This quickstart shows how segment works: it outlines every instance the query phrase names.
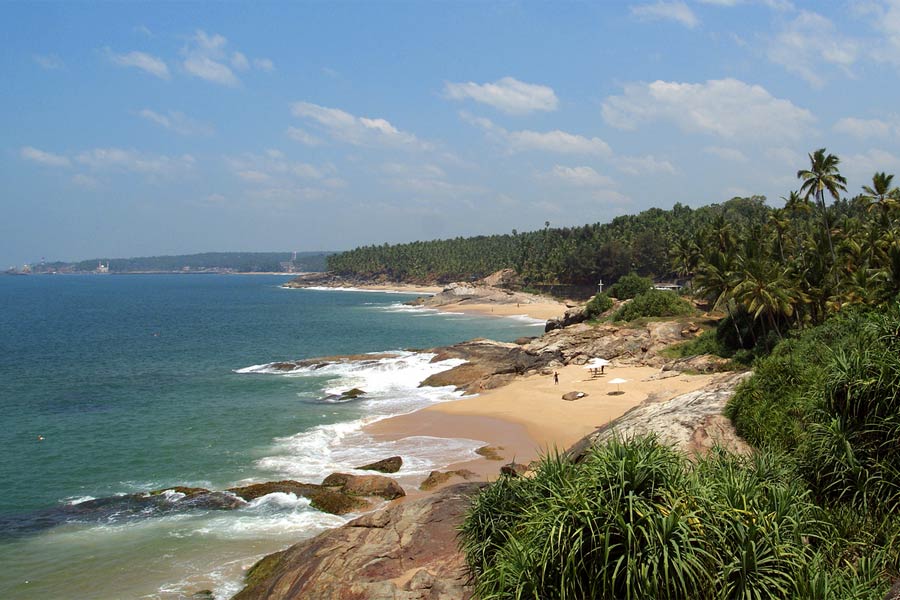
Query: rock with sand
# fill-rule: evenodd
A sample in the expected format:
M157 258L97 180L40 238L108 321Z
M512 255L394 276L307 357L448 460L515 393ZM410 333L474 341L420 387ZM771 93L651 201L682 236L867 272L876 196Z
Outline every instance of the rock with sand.
M399 471L403 463L402 457L398 456L395 456L384 459L362 466L356 467L357 470L370 470L385 473L395 473Z

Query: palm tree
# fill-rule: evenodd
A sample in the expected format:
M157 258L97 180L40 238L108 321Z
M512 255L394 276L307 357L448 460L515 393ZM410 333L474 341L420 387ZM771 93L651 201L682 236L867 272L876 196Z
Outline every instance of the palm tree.
M870 201L869 210L877 206L880 210L883 222L886 219L888 211L896 205L895 195L897 190L891 186L894 175L883 172L876 172L872 178L872 186L863 186L866 200Z
M824 223L833 260L836 262L836 258L827 217L827 210L825 205L824 194L826 190L835 200L839 200L839 191L846 191L846 179L839 173L838 166L840 160L836 155L826 154L826 148L822 148L809 155L811 166L810 170L801 170L797 172L797 178L803 180L800 191L807 199L811 196L815 196L822 211Z

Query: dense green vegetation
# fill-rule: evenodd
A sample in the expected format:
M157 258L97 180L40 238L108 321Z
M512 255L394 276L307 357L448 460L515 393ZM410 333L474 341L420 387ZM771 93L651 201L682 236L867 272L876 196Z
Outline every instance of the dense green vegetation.
M649 278L640 276L635 273L631 273L622 277L614 284L608 288L608 294L620 300L631 299L641 294L648 292L653 289L653 281Z
M587 302L585 309L585 313L588 319L594 319L614 306L614 302L606 293L602 292L597 294Z
M640 293L614 313L613 320L624 321L630 321L645 317L666 317L686 315L693 312L693 307L685 300L672 291L651 289L645 292Z
M278 272L283 271L281 263L292 261L292 252L213 252L197 254L111 259L92 259L78 262L71 265L76 271L92 271L96 269L99 262L108 263L110 272L119 273L141 271L145 272L160 271L167 272L180 271L187 267L193 270L227 269L239 272ZM299 252L293 266L295 271L325 271L327 254L323 252ZM55 263L57 269L62 268L69 263Z
M731 224L736 232L748 231L751 223L764 221L769 210L761 197L733 199L723 204L693 209L677 203L671 210L651 209L635 215L617 217L608 223L562 228L545 228L537 231L433 241L422 241L405 244L367 246L331 256L328 260L329 269L343 275L386 278L401 281L436 281L443 282L476 279L503 268L514 268L526 284L580 284L595 285L600 280L610 284L634 270L638 275L662 278L675 274L669 254L673 242L686 232L712 227L720 218Z
M692 280L694 294L726 314L716 328L673 351L679 355L712 352L753 364L755 373L738 391L726 409L740 434L756 448L753 458L741 459L716 451L695 463L647 438L612 442L598 447L579 465L554 457L544 459L534 479L502 479L478 496L462 527L463 545L480 599L672 598L717 598L880 599L900 570L900 297L900 193L892 185L892 176L877 172L863 193L850 200L840 198L846 184L838 169L839 160L822 149L811 154L809 168L799 171L800 191L790 193L782 210L759 206L742 221L717 213L711 223L677 235L671 246L672 270ZM643 292L622 309L635 304L649 292ZM613 318L635 318L620 311Z

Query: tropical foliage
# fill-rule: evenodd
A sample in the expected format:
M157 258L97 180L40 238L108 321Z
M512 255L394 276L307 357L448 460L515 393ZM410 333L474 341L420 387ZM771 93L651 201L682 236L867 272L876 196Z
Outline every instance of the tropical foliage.
M462 528L462 543L480 600L511 599L557 600L604 599L727 599L748 598L849 599L881 598L887 586L881 558L836 561L837 530L823 519L823 513L785 459L765 451L743 459L717 451L694 463L650 437L623 442L615 440L597 448L579 465L555 456L544 458L534 478L502 478L476 498Z
M614 304L613 300L605 293L602 292L597 294L586 304L585 313L588 319L593 319L612 308Z
M613 316L613 320L624 321L630 321L645 317L666 317L690 314L693 310L692 306L685 300L672 291L651 289L638 295L632 300L621 307Z
M608 294L620 300L635 298L640 294L650 291L653 287L653 281L648 278L639 276L635 273L631 273L622 277L608 289Z

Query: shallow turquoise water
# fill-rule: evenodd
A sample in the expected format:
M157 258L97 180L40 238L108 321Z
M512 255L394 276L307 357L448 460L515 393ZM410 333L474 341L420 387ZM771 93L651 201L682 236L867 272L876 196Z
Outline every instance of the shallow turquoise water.
M335 523L294 498L271 498L265 504L232 513L190 512L144 518L105 517L103 523L87 519L47 528L47 520L35 518L81 497L101 497L180 485L198 485L220 489L238 482L289 476L311 480L325 470L361 457L359 418L403 412L450 397L448 391L419 391L415 385L428 374L428 358L406 352L372 367L270 375L234 372L252 365L315 356L433 347L475 337L509 340L541 331L521 321L407 310L398 304L412 296L374 293L280 289L284 276L64 276L0 277L0 404L5 424L0 430L0 477L7 485L0 501L0 597L176 597L192 586L212 587L223 597L234 585L234 575L250 558ZM368 448L373 453L395 449L412 456L407 477L436 465L427 440L411 440L404 448ZM364 384L372 393L366 401L337 404L325 401L329 392ZM445 455L472 450L463 442L441 450Z

